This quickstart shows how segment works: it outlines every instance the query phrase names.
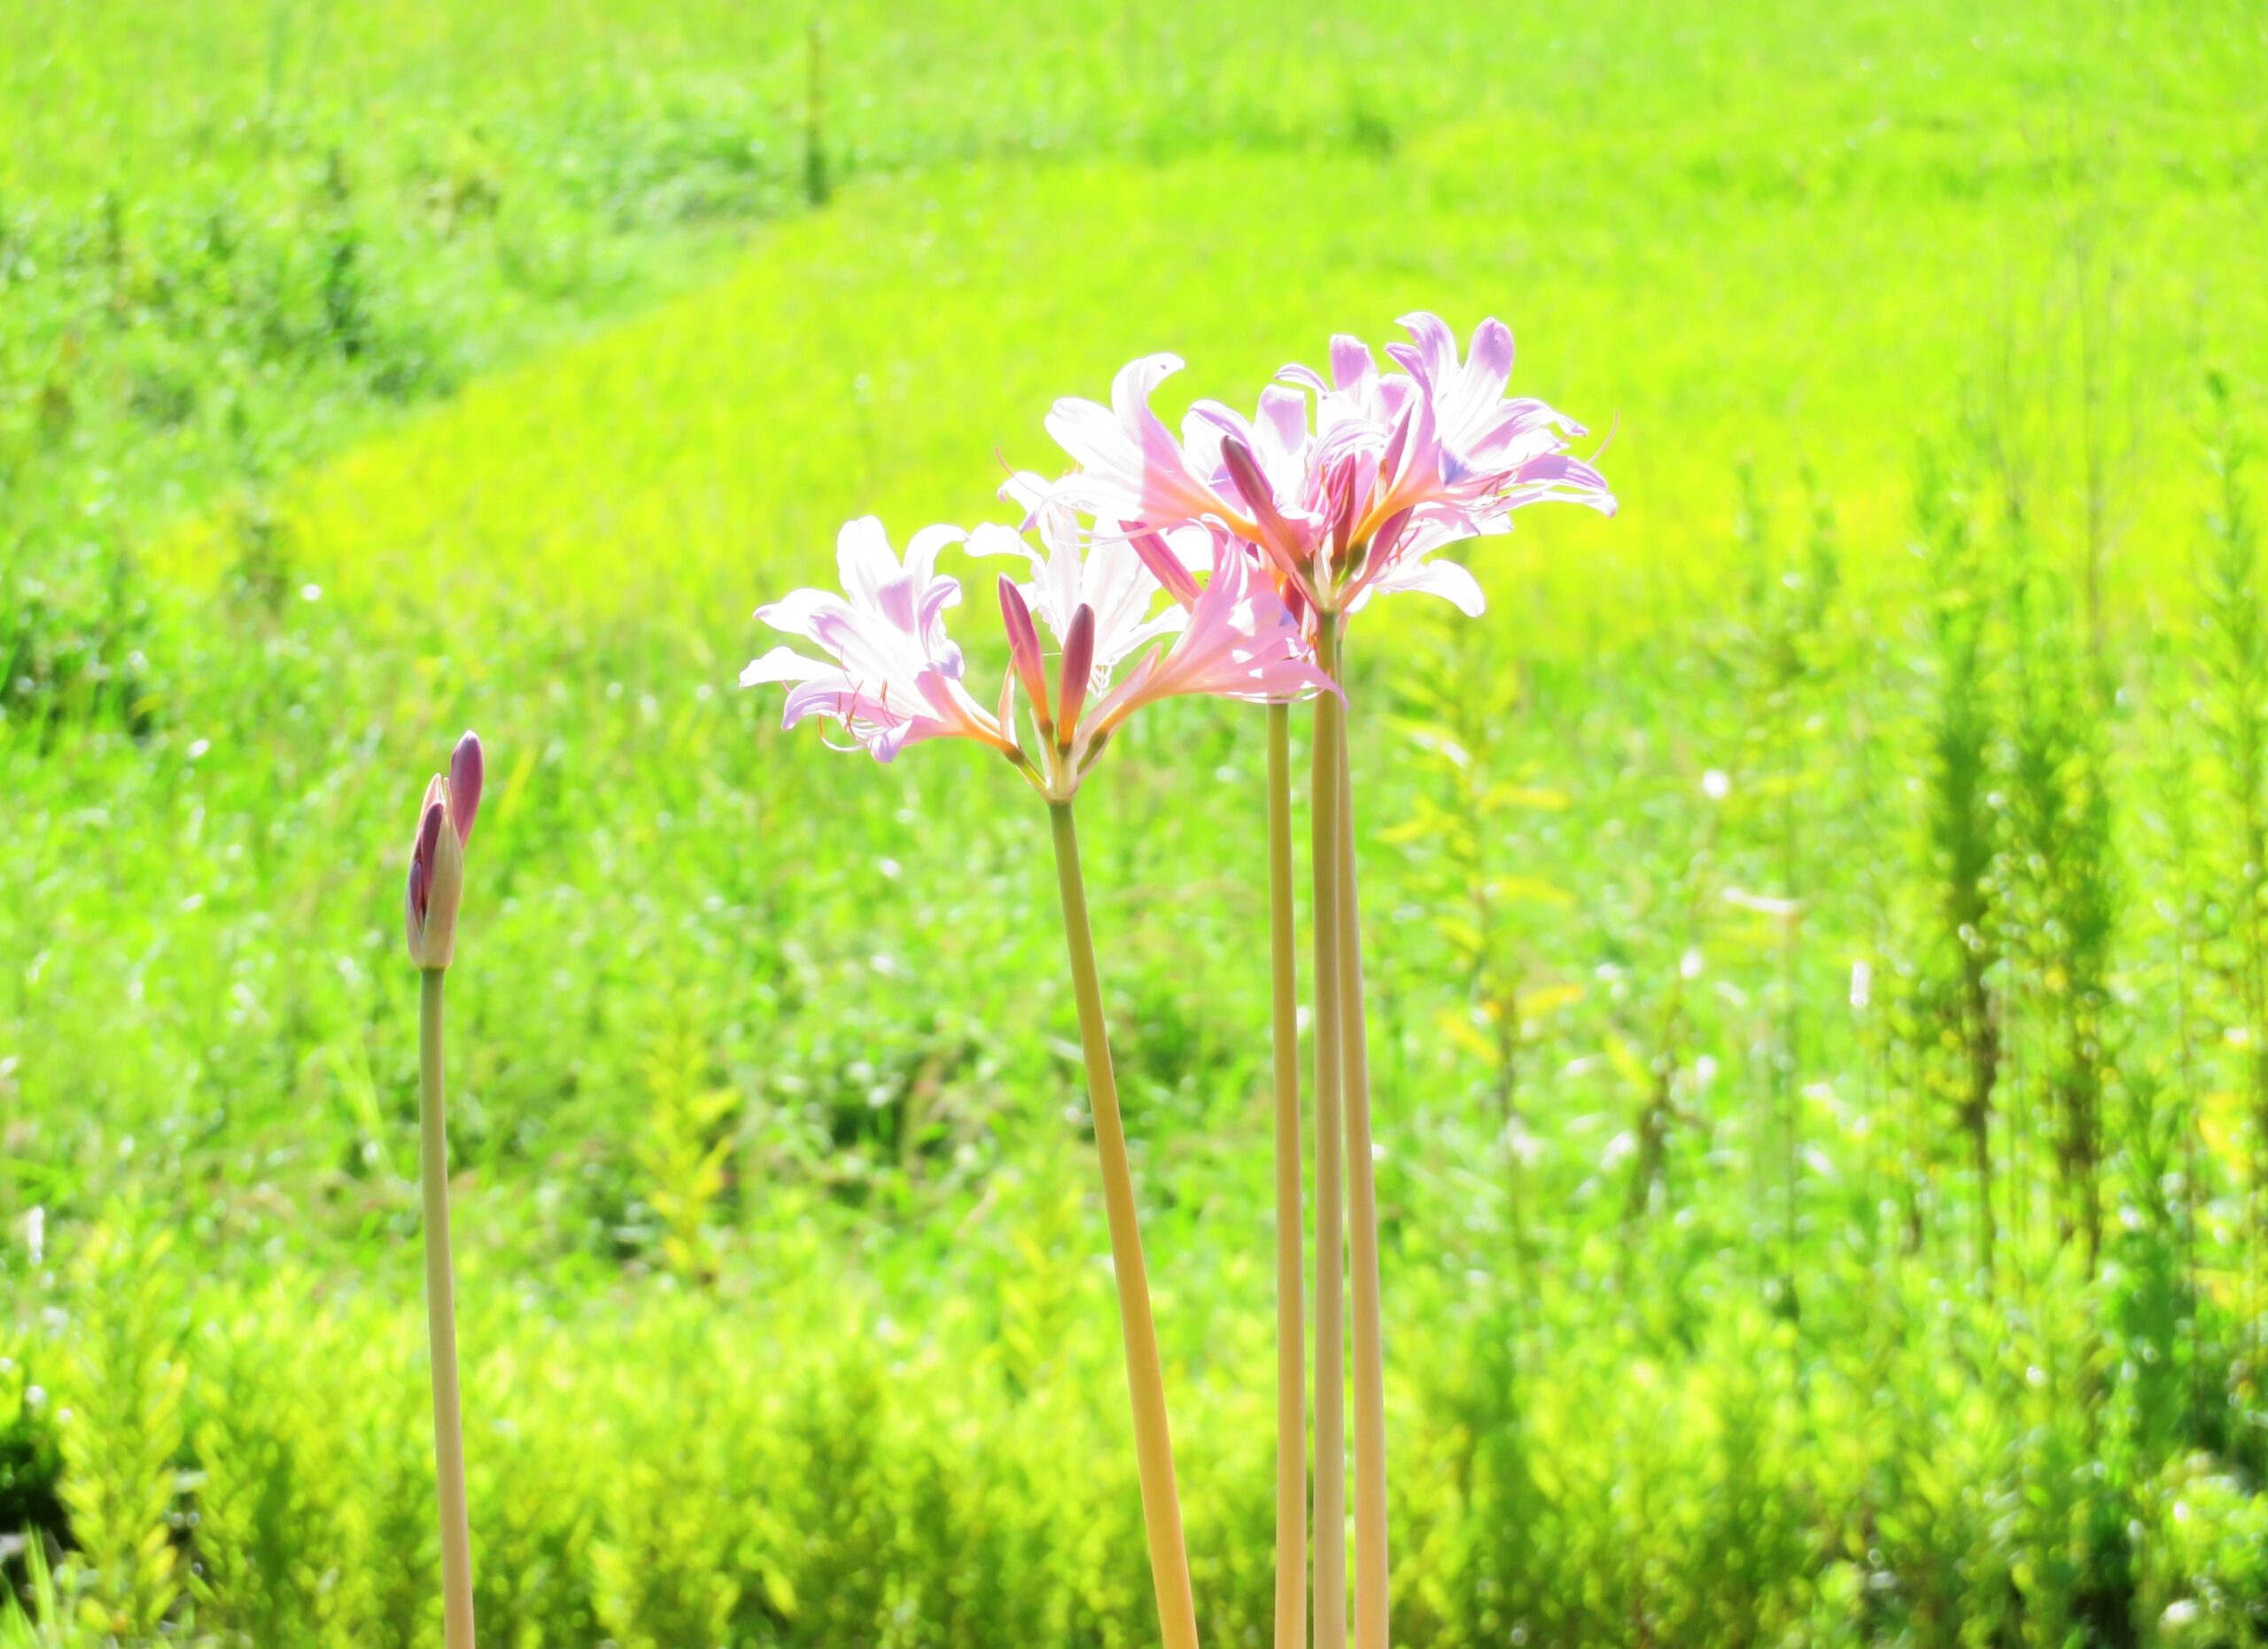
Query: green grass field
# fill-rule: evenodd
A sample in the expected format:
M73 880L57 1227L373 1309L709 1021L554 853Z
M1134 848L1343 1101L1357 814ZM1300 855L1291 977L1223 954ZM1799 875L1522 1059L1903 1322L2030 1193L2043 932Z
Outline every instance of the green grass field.
M1000 519L1003 468L1059 469L1041 417L1153 348L1190 361L1160 398L1250 400L1276 368L1418 307L1515 327L1516 384L1606 431L1619 517L1535 510L1473 556L1491 612L1389 603L1358 632L1352 687L1378 1088L1400 1644L2242 1644L2268 1639L2268 588L2254 498L2268 486L2268 19L2245 4L1675 9L1629 0L1561 15L1457 4L1425 20L1235 0L1177 15L1101 4L763 13L713 4L28 0L0 13L0 1528L29 1617L0 1642L407 1645L439 1639L418 1242L415 981L400 941L400 863L423 777L470 724L493 763L453 990L453 1134L479 1618L494 1645L1130 1645L1155 1641L1092 1154L1041 813L1002 764L943 744L876 768L735 688L759 603L827 569L839 522ZM1270 1639L1273 1374L1262 766L1259 713L1208 702L1154 711L1119 744L1081 804L1208 1643Z

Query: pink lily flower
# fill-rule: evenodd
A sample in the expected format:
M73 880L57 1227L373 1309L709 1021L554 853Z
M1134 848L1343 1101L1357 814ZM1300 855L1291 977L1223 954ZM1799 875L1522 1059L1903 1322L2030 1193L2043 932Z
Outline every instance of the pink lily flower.
M1579 503L1612 516L1618 506L1604 478L1589 465L1567 455L1567 440L1588 433L1584 427L1535 398L1504 397L1514 359L1513 336L1502 322L1491 317L1477 327L1466 358L1460 365L1454 337L1439 317L1421 310L1400 319L1415 341L1387 346L1387 353L1406 369L1433 404L1444 455L1444 484L1453 494L1487 501L1498 514L1546 499Z
M1090 515L1156 524L1192 521L1230 509L1207 474L1194 466L1147 403L1158 383L1184 364L1177 355L1161 352L1131 362L1115 377L1111 408L1077 397L1059 398L1044 422L1050 434L1081 463L1083 473L1068 478L1053 490L1063 502Z
M838 537L838 563L843 594L804 588L757 610L756 617L776 630L812 642L830 657L822 662L781 645L746 666L741 685L789 683L783 725L790 728L812 713L838 721L856 743L886 763L907 744L936 737L966 737L1013 755L1016 746L963 687L963 656L944 633L943 613L960 601L960 585L934 570L937 550L967 536L957 528L934 525L913 535L901 564L878 519L867 516L845 524Z
M1440 595L1476 614L1483 598L1464 568L1428 558L1449 543L1509 530L1510 512L1534 502L1576 501L1612 514L1615 504L1603 475L1566 452L1566 440L1583 430L1539 401L1503 398L1513 357L1510 331L1492 319L1477 330L1470 359L1459 363L1454 340L1438 318L1420 312L1404 319L1417 342L1388 349L1405 372L1381 374L1368 346L1342 334L1331 343L1331 380L1302 366L1287 367L1250 420L1216 401L1195 403L1177 444L1146 404L1149 393L1179 362L1171 356L1149 356L1122 371L1114 388L1114 414L1086 401L1060 401L1048 427L1082 468L1054 488L1053 498L1133 531L1167 531L1200 522L1223 530L1265 556L1282 595L1300 609L1352 612L1374 595L1414 589Z
M1016 476L1002 495L1025 506L1042 541L1037 549L1017 530L989 525L967 536L950 527L931 527L913 538L901 564L873 517L848 523L838 542L843 595L805 588L757 611L773 628L816 642L825 660L778 646L742 671L742 684L789 683L784 726L814 714L840 723L858 744L886 762L908 743L939 736L967 737L1006 755L1050 800L1068 800L1114 731L1143 705L1170 696L1203 693L1245 699L1287 699L1334 688L1309 661L1298 622L1241 548L1216 555L1208 530L1127 533L1110 521L1084 533L1074 512L1035 476ZM936 550L964 538L970 554L1022 556L1036 575L1024 585L1002 574L998 591L1010 657L996 712L987 712L966 690L962 653L944 633L943 613L960 600L959 583L935 572ZM1022 688L1040 736L1029 746L1016 730L1013 695ZM1056 667L1051 674L1039 637L1043 624L1056 642ZM1161 587L1174 601L1153 615Z

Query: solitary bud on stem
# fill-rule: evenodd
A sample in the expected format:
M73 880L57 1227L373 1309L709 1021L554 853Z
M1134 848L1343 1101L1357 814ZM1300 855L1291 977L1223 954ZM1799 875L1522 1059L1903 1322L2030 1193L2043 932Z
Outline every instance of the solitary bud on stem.
M435 774L428 783L413 846L406 891L406 932L410 960L420 968L431 971L447 968L453 960L454 930L463 881L464 853L480 797L484 775L481 747L476 735L468 731L453 751L448 777Z

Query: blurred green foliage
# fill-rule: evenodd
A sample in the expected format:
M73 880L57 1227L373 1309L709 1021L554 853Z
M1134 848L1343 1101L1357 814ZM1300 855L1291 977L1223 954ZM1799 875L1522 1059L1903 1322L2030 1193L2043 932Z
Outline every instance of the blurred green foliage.
M0 15L0 1533L26 1530L0 1642L410 1645L437 1630L416 1233L412 990L398 938L400 859L423 773L469 722L493 752L453 1001L453 1131L480 1619L499 1644L1136 1645L1149 1611L1112 1311L1041 830L1011 775L941 747L882 769L827 751L731 688L757 602L824 570L840 519L982 519L1003 464L1050 468L1044 408L1153 347L1191 358L1185 390L1245 400L1279 363L1420 306L1515 323L1521 386L1607 428L1622 519L1529 517L1472 557L1495 603L1484 625L1381 607L1355 633L1356 747L1379 1086L1402 1642L2251 1644L2268 1635L2261 1259L2268 1137L2258 434L2268 364L2263 19L2248 4L1797 6L1379 9L831 6L823 17L706 4L34 0ZM1209 1639L1262 1642L1270 1601L1269 1213L1259 727L1231 707L1169 705L1120 739L1082 804Z

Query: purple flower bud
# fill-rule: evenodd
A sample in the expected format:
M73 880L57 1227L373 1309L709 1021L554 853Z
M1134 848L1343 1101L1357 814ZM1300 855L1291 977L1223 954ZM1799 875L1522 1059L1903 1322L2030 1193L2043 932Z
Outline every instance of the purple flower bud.
M1292 541L1292 533L1277 507L1273 490L1248 447L1240 439L1231 435L1222 441L1222 458L1246 505L1268 537L1287 545Z
M1031 701L1036 714L1044 725L1051 720L1052 712L1042 665L1040 643L1026 601L1013 579L1005 573L998 578L998 595L1014 673Z
M414 839L405 891L406 938L412 961L421 966L426 966L429 951L427 938L431 918L437 854L447 810L438 793L438 777L429 787L417 832Z
M456 744L451 758L448 788L448 806L462 845L468 845L482 793L484 776L484 763L481 744L476 734L468 730Z
M1083 602L1075 612L1064 637L1060 679L1060 712L1058 725L1058 740L1068 747L1088 695L1092 671L1096 624L1093 609Z
M1133 533L1130 541L1142 563L1177 603L1185 608L1193 605L1200 592L1197 584L1185 565L1158 533L1153 531Z
M1343 556L1348 548L1361 501L1355 485L1355 474L1360 455L1349 455L1345 461L1334 467L1328 482L1329 536L1333 555Z
M478 741L469 733L453 753L449 778L436 774L429 780L422 802L405 891L406 941L412 962L428 971L447 968L453 958L454 929L463 880L464 843L483 782L481 755Z
M447 810L443 802L437 797L427 801L414 848L413 865L422 872L425 889L430 890L438 849L439 836L446 818ZM419 914L426 914L422 898Z
M1239 439L1231 435L1222 441L1222 460L1259 526L1262 548L1289 580L1296 582L1309 577L1300 535L1277 508L1273 491L1248 447Z

